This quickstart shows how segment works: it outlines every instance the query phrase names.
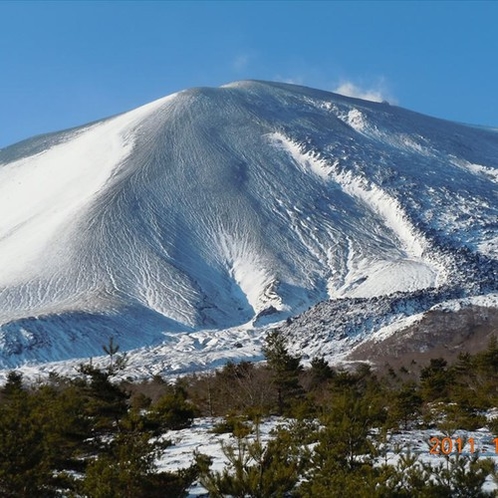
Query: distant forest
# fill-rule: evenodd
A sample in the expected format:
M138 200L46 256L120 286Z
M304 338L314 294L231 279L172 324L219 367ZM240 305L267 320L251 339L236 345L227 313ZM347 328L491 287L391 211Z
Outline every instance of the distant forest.
M494 337L483 351L472 355L464 352L451 364L442 358L434 358L422 366L413 361L395 370L387 365L376 373L364 362L348 368L333 368L322 358L314 358L308 368L302 366L301 357L290 355L284 335L276 329L268 334L263 349L266 363L228 363L216 372L184 376L171 385L158 376L138 382L116 380L117 375L126 363L126 356L112 340L104 348L109 358L106 368L98 368L89 363L81 364L75 378L51 374L47 379L28 384L16 370L9 373L7 382L0 390L0 497L29 498L57 497L124 498L185 497L193 481L200 481L211 497L311 497L315 498L352 497L472 497L497 496L482 489L486 479L498 479L495 463L471 451L472 441L457 438L454 431L486 428L498 436L498 419L485 416L498 405L498 342ZM233 433L235 441L221 448L230 463L220 472L211 470L211 458L198 452L189 468L173 473L157 471L155 460L169 444L159 437L167 431L189 427L196 416L218 417L212 431ZM434 468L410 452L400 452L394 464L385 458L390 438L396 431L432 428L444 436L427 447L441 456L441 464ZM287 421L285 428L278 428L268 442L263 443L258 433L261 420L276 414Z

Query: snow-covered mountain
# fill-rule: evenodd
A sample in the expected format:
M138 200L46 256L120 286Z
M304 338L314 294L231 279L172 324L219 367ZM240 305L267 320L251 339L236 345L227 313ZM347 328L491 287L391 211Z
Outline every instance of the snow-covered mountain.
M325 322L315 341L297 319L285 326L301 347L306 347L304 337L319 352L321 336L331 351L335 336L364 339L381 329L448 301L492 294L497 290L498 242L498 132L435 119L384 103L367 102L309 88L277 83L243 81L216 88L197 88L183 91L123 114L74 129L31 139L0 150L0 366L11 367L27 361L48 361L97 355L112 336L124 349L143 348L152 364L159 348L171 350L166 366L176 362L174 344L192 344L184 363L195 363L207 351L218 351L211 363L233 353L233 343L245 354L259 355L252 345L263 326L300 314L317 327L317 319ZM304 311L321 301L319 317Z

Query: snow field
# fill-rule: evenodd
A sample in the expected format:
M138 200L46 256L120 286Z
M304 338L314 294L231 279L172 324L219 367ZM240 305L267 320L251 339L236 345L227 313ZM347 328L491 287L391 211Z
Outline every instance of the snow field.
M130 354L138 375L153 371L174 374L218 365L228 358L257 358L264 327L296 315L325 300L371 298L399 292L416 293L433 287L460 286L471 296L476 285L460 253L464 250L480 257L491 269L496 257L498 142L496 133L428 118L393 106L365 102L293 85L248 81L215 88L189 89L122 115L77 129L17 144L0 151L0 365L10 368L24 364L29 371L36 363L98 356L112 335ZM324 347L332 356L352 345L343 338L324 346L318 337L310 348L310 354ZM387 321L365 320L360 333L366 335L407 316L398 316Z

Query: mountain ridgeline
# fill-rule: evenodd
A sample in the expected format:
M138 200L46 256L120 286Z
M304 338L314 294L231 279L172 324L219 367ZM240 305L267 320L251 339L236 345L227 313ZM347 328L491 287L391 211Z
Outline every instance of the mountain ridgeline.
M359 343L391 334L410 324L435 307L497 306L498 232L498 132L436 119L384 103L368 102L308 88L278 83L243 81L216 88L197 88L179 92L129 112L68 131L37 137L0 150L0 365L7 368L24 363L94 356L112 336L125 349L150 348L203 331L237 330L242 334L288 318L282 329L310 356L316 353L343 354ZM202 343L195 352L202 357Z

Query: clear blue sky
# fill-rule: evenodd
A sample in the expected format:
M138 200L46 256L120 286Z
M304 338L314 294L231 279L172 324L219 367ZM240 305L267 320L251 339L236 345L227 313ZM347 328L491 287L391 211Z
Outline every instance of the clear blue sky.
M346 89L351 93L376 95L416 111L451 120L498 127L498 2L373 2L228 1L220 2L90 2L42 2L0 1L0 148L39 133L60 130L128 110L181 89L197 86L213 86L248 78L294 82L327 90Z

